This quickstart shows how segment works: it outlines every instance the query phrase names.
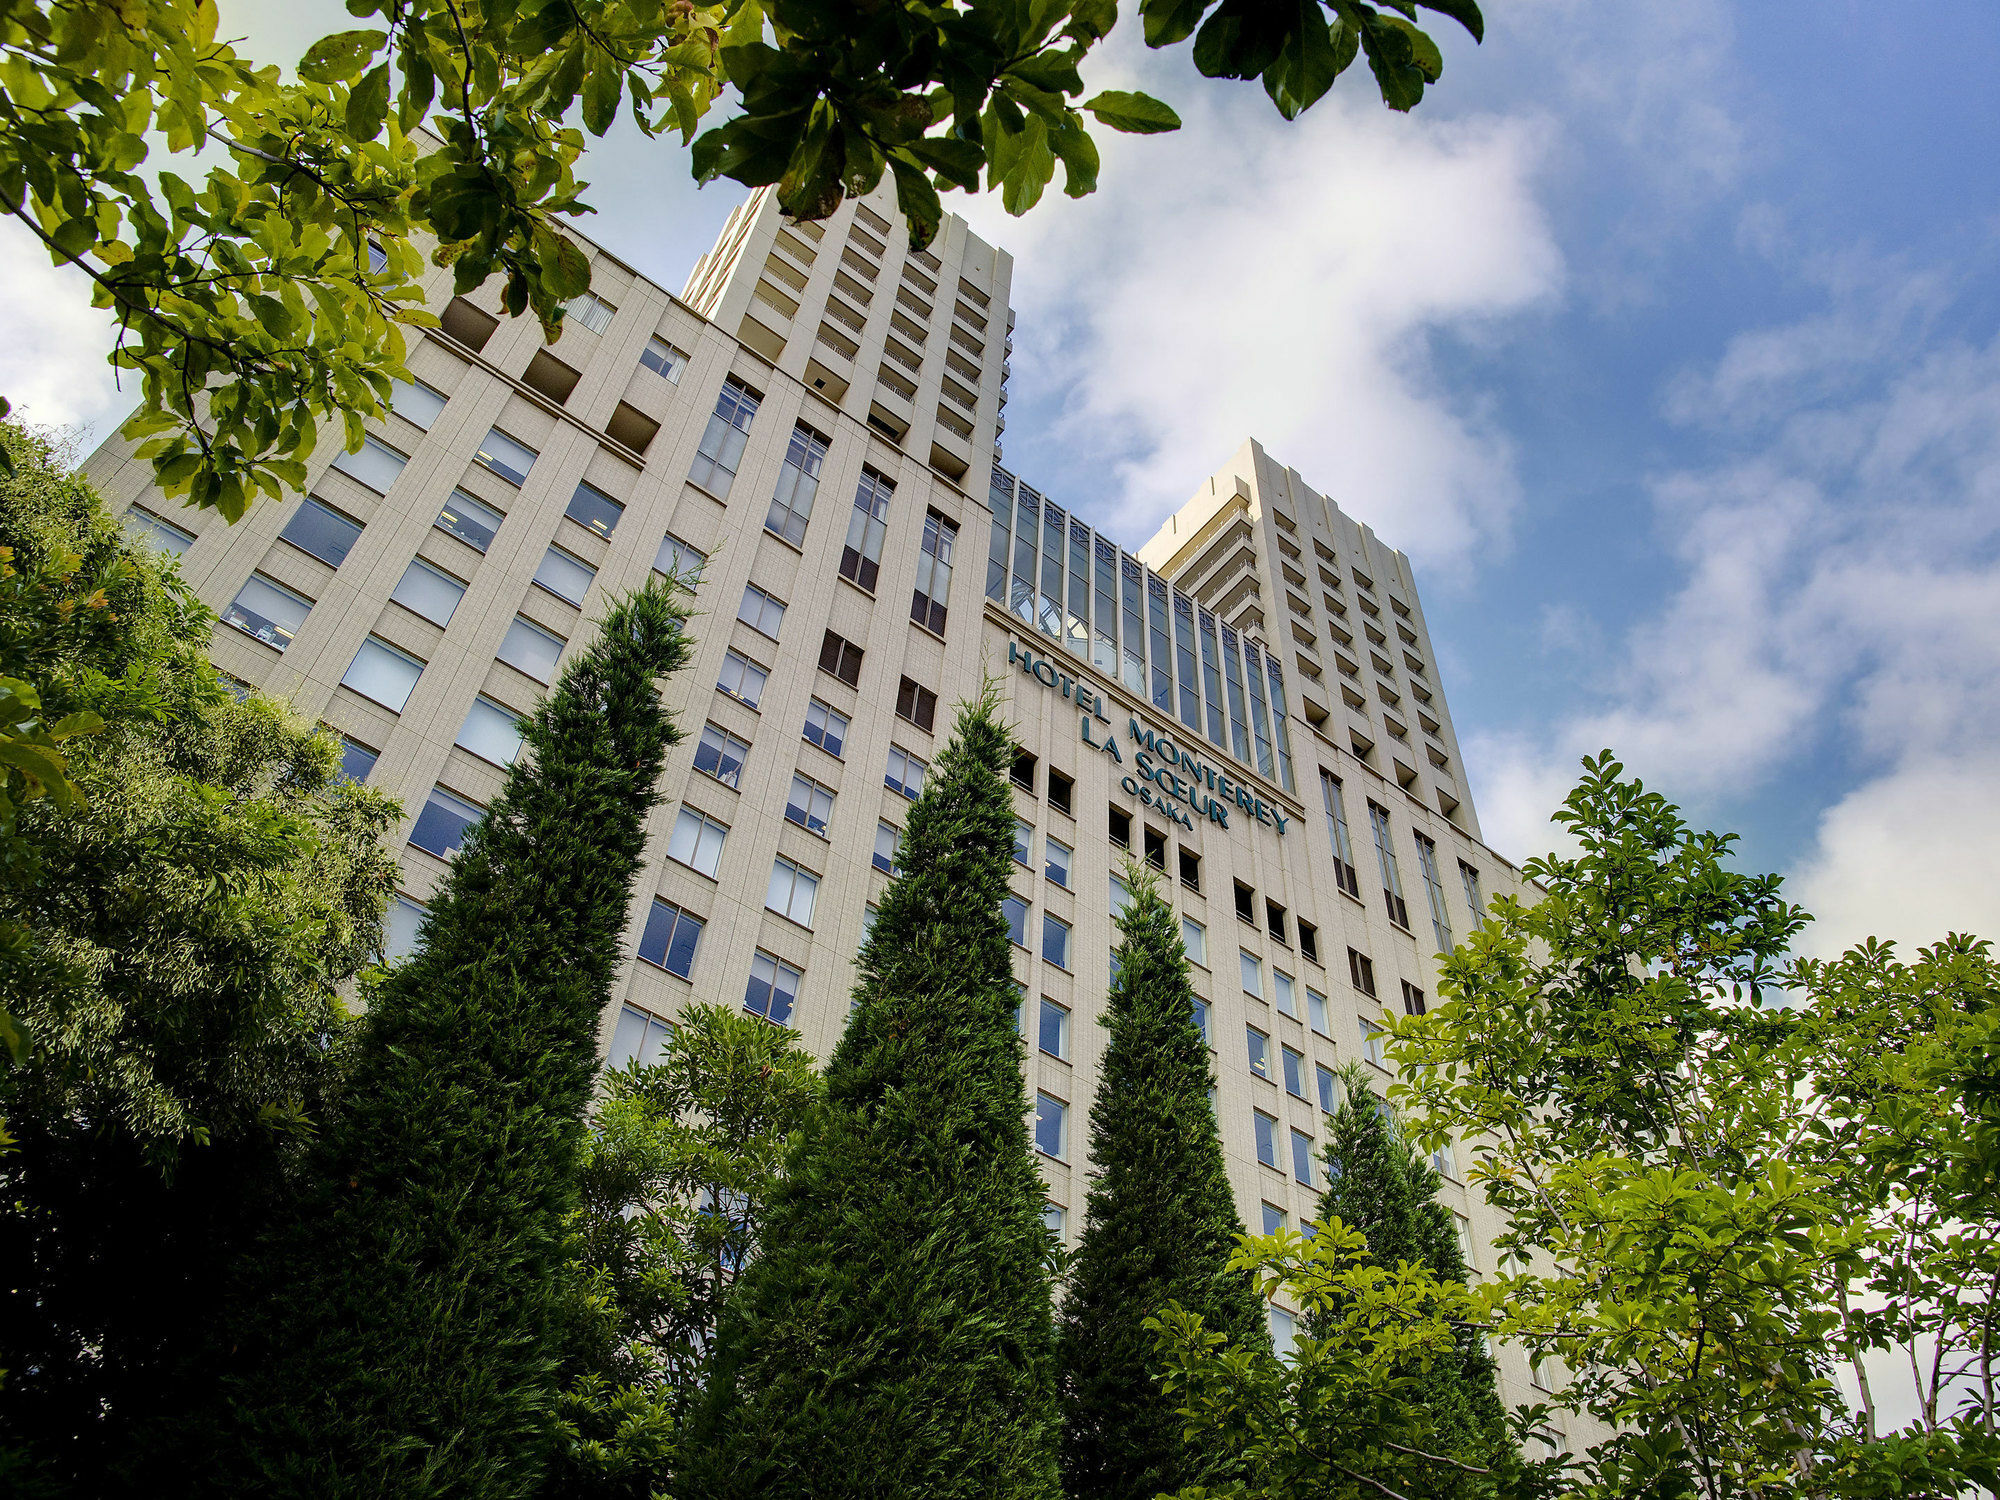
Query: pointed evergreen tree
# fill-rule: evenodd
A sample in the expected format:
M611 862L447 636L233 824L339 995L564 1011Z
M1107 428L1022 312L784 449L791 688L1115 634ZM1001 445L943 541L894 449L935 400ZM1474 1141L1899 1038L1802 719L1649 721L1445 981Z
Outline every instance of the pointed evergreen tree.
M1122 937L1105 1022L1111 1037L1091 1114L1092 1187L1059 1327L1058 1358L1065 1421L1062 1455L1065 1490L1070 1500L1143 1500L1216 1479L1216 1452L1182 1441L1182 1420L1155 1380L1156 1340L1144 1320L1175 1301L1236 1344L1269 1344L1263 1308L1247 1274L1226 1269L1243 1226L1237 1216L1209 1093L1213 1081L1208 1047L1194 1021L1194 999L1177 919L1151 876L1134 867L1125 876L1133 898L1119 920Z
M724 1316L709 1402L689 1442L678 1495L713 1497L787 1496L787 1500L1054 1500L1058 1492L1049 1234L1042 1221L1046 1195L1029 1148L1008 934L1000 908L1008 888L1014 816L1006 779L1012 748L990 683L979 702L962 706L950 745L935 761L906 826L894 879L859 958L854 1010L826 1073L827 1103L792 1159L766 1220L762 1257L749 1268Z
M240 1487L262 1495L518 1496L534 1491L552 1428L556 1393L548 1329L595 1062L595 1035L608 998L663 754L679 738L659 698L658 681L685 662L687 596L658 581L612 606L594 643L577 654L523 730L524 751L482 825L469 834L423 923L419 950L374 992L344 1104L320 1151L322 1188L275 1247L268 1266L270 1301L249 1332L233 1391L248 1427Z

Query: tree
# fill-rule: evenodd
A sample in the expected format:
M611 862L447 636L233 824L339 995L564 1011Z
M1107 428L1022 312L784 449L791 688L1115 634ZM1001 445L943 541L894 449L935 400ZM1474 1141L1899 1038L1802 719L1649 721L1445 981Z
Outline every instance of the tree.
M754 1258L784 1159L823 1093L817 1071L794 1031L723 1006L696 1004L682 1012L657 1064L608 1074L579 1170L581 1203L572 1223L575 1282L561 1330L562 1405L558 1448L544 1490L551 1497L643 1500L667 1489L680 1431L706 1382L719 1316L745 1266Z
M608 1001L663 754L677 738L656 686L687 658L687 598L658 580L608 609L597 639L569 662L550 695L523 725L523 752L482 824L469 835L420 927L419 950L381 983L366 1018L353 1071L317 1162L319 1183L268 1258L266 1310L247 1333L232 1384L247 1430L245 1488L268 1494L529 1495L537 1489L553 1432L556 1396L551 1328L560 1294L564 1241L596 1064L596 1029Z
M1172 1301L1202 1316L1205 1325L1245 1349L1268 1345L1263 1306L1244 1271L1229 1265L1243 1227L1237 1215L1210 1100L1213 1079L1206 1042L1194 1021L1194 1003L1177 918L1150 876L1135 867L1125 876L1133 898L1118 918L1122 939L1104 1022L1111 1035L1091 1115L1090 1157L1094 1167L1084 1228L1072 1266L1059 1324L1058 1361L1064 1408L1063 1491L1073 1500L1144 1500L1216 1476L1228 1456L1209 1445L1184 1442L1176 1404L1160 1389L1157 1349L1144 1321Z
M373 956L395 867L381 840L398 815L394 802L341 778L336 741L268 697L230 693L207 660L212 619L161 558L127 541L96 493L60 466L48 442L6 425L0 474L0 675L16 712L7 764L11 824L0 881L0 1007L18 1019L22 1043L12 1068L0 1061L0 1113L18 1138L0 1159L0 1451L8 1483L82 1494L153 1493L160 1478L151 1458L208 1377L206 1336L234 1255L245 1247L318 1122L348 1025L337 991ZM47 794L30 798L13 777L33 774ZM59 742L62 769L49 770L43 737Z
M859 958L854 1010L827 1072L827 1100L788 1166L765 1223L762 1256L749 1267L723 1319L715 1368L677 1493L706 1497L778 1494L887 1500L1053 1499L1059 1493L1049 1265L1055 1246L1043 1223L1045 1193L1029 1150L1008 932L999 908L1008 888L1014 818L1006 777L1013 753L991 683L979 701L961 707L951 742L935 762L907 823L898 869Z
M588 135L603 136L624 108L645 135L680 132L696 177L775 186L787 213L819 219L890 172L919 249L941 220L938 188L999 188L1013 214L1036 203L1061 160L1072 197L1094 189L1099 157L1083 119L1137 133L1177 128L1172 109L1139 93L1085 93L1078 65L1118 19L1115 0L852 7L829 0L726 0L714 5L637 0L522 5L513 0L351 0L349 11L376 24L327 36L309 48L291 83L217 39L217 0L130 0L111 9L46 0L0 0L0 201L64 264L80 267L121 329L113 364L141 372L142 406L127 425L163 490L237 518L255 496L299 487L321 427L340 420L350 452L404 371L404 328L435 326L419 304L420 237L463 294L499 274L510 314L532 309L554 342L565 305L589 287L589 264L559 225L587 209L575 171ZM1327 0L1276 11L1207 0L1141 0L1147 43L1158 48L1194 37L1194 60L1206 75L1260 79L1287 118L1310 106L1363 53L1389 106L1409 110L1443 67L1435 42L1414 24L1421 5L1483 35L1475 0ZM199 187L174 172L141 173L160 139L171 153L210 149L224 158ZM702 117L724 96L738 109L697 139Z

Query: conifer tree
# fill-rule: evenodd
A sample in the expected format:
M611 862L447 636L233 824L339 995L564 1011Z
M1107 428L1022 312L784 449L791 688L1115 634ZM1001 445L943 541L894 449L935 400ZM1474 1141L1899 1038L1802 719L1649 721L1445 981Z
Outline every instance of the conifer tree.
M709 1402L688 1443L680 1496L911 1500L1053 1500L1058 1493L1049 1235L1043 1223L1045 1193L1029 1150L1008 933L999 907L1007 891L1014 815L1006 778L1012 750L991 683L978 702L962 706L951 743L934 764L906 827L894 880L859 958L854 1010L826 1073L827 1103L791 1161L765 1224L762 1257L748 1269L725 1313Z
M1219 1458L1214 1446L1184 1442L1176 1402L1158 1386L1156 1339L1143 1323L1169 1302L1177 1302L1237 1345L1268 1345L1262 1305L1246 1273L1227 1269L1243 1227L1235 1210L1209 1093L1213 1081L1207 1046L1193 1019L1194 1000L1176 916L1149 875L1134 868L1125 875L1133 898L1119 920L1122 938L1105 1021L1111 1037L1091 1114L1090 1153L1095 1173L1059 1328L1058 1361L1064 1409L1063 1476L1069 1500L1143 1500L1214 1479Z
M321 1187L272 1255L270 1304L248 1337L235 1391L249 1425L244 1488L265 1495L517 1496L534 1492L552 1430L556 1391L548 1331L595 1063L595 1035L609 992L664 751L679 737L659 699L658 681L685 661L687 601L658 581L611 607L595 643L578 653L523 730L524 752L481 826L469 835L421 927L419 952L391 972L373 996L342 1113L320 1153Z

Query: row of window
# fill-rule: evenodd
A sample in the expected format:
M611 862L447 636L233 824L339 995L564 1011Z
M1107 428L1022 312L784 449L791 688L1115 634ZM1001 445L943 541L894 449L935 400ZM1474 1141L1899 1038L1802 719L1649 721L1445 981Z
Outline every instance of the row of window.
M1329 838L1336 866L1336 879L1347 894L1360 899L1360 887L1345 810L1341 780L1322 768L1321 787ZM1387 811L1371 799L1367 803L1386 907L1392 922L1408 931L1410 925ZM1435 842L1419 831L1413 831L1437 949L1447 953L1453 946L1449 907ZM1478 869L1462 859L1457 862L1461 888L1473 925L1485 919L1484 901Z

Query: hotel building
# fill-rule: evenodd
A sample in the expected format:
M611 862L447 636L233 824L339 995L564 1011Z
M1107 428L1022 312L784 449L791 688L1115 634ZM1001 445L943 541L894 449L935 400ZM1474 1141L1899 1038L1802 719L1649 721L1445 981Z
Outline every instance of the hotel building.
M559 344L499 310L496 285L454 300L447 270L431 273L440 329L414 344L408 384L356 454L323 442L303 496L256 505L237 526L162 500L120 439L98 450L86 475L158 543L219 616L212 655L234 679L285 696L343 737L350 773L403 799L406 842L390 947L400 948L519 747L518 724L610 596L664 568L699 577L694 661L665 691L686 738L671 754L602 1047L614 1062L651 1053L684 1003L723 998L795 1027L823 1058L845 1024L854 957L894 861L899 829L961 701L998 675L1018 732L1013 930L1031 1117L1055 1224L1072 1244L1082 1224L1088 1131L1124 861L1152 864L1178 910L1215 1064L1220 1128L1243 1221L1264 1230L1313 1216L1315 1157L1344 1063L1381 1067L1373 1017L1425 1004L1437 958L1519 874L1483 844L1409 562L1251 440L1135 553L999 462L1011 349L1011 258L950 216L929 251L909 250L887 192L846 204L824 224L788 223L762 191L739 207L678 298L587 241L593 291L571 305ZM1438 1160L1470 1261L1490 1271L1493 1224L1447 1151ZM1508 1402L1535 1399L1525 1360L1502 1356Z

